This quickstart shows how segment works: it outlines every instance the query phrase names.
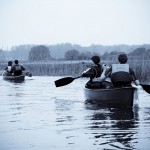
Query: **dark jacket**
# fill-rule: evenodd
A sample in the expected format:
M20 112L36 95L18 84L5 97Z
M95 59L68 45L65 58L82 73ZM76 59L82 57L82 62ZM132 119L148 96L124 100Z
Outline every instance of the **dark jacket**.
M101 65L99 63L98 65L94 65L89 69L82 74L82 77L90 77L90 79L86 84L85 86L88 88L105 88L105 84L104 86L103 83L98 81L95 81L95 79L100 77L103 71L103 69Z
M100 77L103 71L102 67L99 63L98 65L94 65L89 69L82 74L83 77L90 77L90 80L94 79L92 78L96 78Z
M17 64L13 65L13 66L11 70L11 73L14 73L15 76L21 75L23 73L21 72L25 70L25 69L22 65Z

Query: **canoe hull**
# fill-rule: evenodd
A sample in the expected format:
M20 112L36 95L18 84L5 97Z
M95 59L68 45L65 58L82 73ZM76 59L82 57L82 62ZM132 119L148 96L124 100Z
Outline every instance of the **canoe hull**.
M134 95L134 91L135 93L136 88L132 87L126 87L122 88L106 89L91 89L85 88L84 91L85 97L87 101L90 101L98 103L102 105L108 106L119 107L131 107L129 108L133 107Z
M2 76L4 80L15 81L24 81L25 79L25 75L24 74L19 76L7 76L5 72L2 74Z

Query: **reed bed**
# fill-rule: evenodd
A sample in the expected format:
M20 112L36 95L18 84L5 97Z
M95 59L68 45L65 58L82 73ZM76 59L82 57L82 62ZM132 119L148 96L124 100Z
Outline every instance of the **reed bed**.
M85 65L81 63L51 63L47 64L43 63L45 64L26 64L24 65L30 73L31 71L33 75L40 76L46 75L51 76L75 76L79 75L87 68L86 65Z
M81 75L81 73L92 65L92 64L89 60L88 62L80 61L69 61L71 62L65 61L55 61L53 62L37 62L33 63L25 62L24 61L23 66L27 69L25 70L30 72L35 76L76 76ZM150 60L129 60L128 62L131 68L133 68L138 79L141 80L150 80ZM7 65L7 63L1 63L0 65L0 69L2 72ZM116 61L107 61L103 60L102 63L104 63L110 65L113 63L116 63Z

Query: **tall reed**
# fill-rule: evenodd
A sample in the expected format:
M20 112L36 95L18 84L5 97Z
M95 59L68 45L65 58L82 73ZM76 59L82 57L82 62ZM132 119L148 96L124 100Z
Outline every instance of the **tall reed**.
M92 65L91 61L55 61L51 62L37 62L33 63L25 62L24 61L23 66L27 69L25 70L30 72L35 76L73 76L77 76L81 74L81 73ZM150 80L150 60L129 60L128 62L130 66L134 70L136 75L139 80ZM110 65L113 63L117 63L117 61L115 60L108 61L102 60L102 64L103 63ZM4 70L4 69L7 65L7 63L0 63L0 70Z

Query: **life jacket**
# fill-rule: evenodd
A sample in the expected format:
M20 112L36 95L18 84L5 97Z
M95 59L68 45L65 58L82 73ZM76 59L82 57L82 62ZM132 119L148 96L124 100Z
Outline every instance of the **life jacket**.
M100 80L101 75L103 71L101 64L100 66L93 66L93 70L94 69L96 73L95 77L91 79L93 83L94 82L99 82Z
M15 71L22 70L21 66L19 65L14 65Z
M12 66L8 66L7 69L8 73L9 71L10 73Z
M129 65L127 64L113 64L112 67L111 79L112 83L120 83L118 82L122 83L120 82L124 83L128 83L132 82L132 79L130 75L129 69Z

